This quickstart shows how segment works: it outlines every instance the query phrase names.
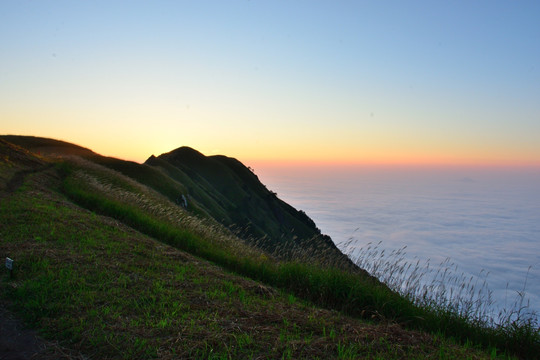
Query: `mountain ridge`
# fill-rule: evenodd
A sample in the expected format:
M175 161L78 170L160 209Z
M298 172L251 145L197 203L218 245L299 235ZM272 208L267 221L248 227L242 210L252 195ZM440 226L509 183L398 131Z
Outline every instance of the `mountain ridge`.
M323 236L313 221L303 212L297 210L277 197L276 193L268 189L259 179L256 174L236 159L222 155L206 156L194 149L187 147L182 147L148 160L144 164L160 167L164 164L155 160L162 160L180 170L193 179L197 179L202 189L212 200L203 202L210 209L216 207L225 212L223 222L229 226L234 225L244 228L247 233L258 238L266 236L270 238L275 242L289 242L294 239L300 241Z
M58 358L56 350L64 354L81 351L102 358L207 358L216 354L221 358L428 358L452 351L453 358L490 358L494 340L502 348L522 353L528 358L538 353L536 338L515 337L477 328L429 308L418 307L357 267L352 266L318 238L297 242L294 238L281 244L291 251L287 254L265 250L259 243L240 238L217 221L193 198L187 207L171 201L180 193L189 191L188 184L181 184L166 174L170 172L188 178L180 168L159 157L149 158L159 163L159 167L102 156L86 149L49 139L26 137L9 139L24 145L26 149L0 137L0 253L15 260L15 276L0 277L1 297L29 326L41 329L48 338L69 342L68 348L48 347L54 354L40 358ZM445 335L491 347L488 353L471 353L472 346L457 347L440 337ZM224 166L239 167L240 174L255 179L237 160L217 156L209 159ZM434 337L401 328L401 324L409 328L437 333ZM200 178L211 184L216 180L202 171ZM218 198L225 195L215 190L206 196ZM28 148L45 150L47 155L31 152ZM4 350L0 341L0 358Z
M231 230L238 236L251 244L275 256L290 259L301 253L306 257L309 249L322 249L334 254L330 257L339 258L343 266L353 269L357 268L335 245L330 237L321 233L312 219L304 212L295 208L278 198L277 194L262 184L256 174L237 159L223 155L207 156L190 147L183 146L158 156L151 155L143 164L100 155L87 148L61 140L30 136L2 135L4 140L38 154L44 154L56 156L79 156L110 168L154 189L180 206L186 201L186 209L195 215L213 219Z

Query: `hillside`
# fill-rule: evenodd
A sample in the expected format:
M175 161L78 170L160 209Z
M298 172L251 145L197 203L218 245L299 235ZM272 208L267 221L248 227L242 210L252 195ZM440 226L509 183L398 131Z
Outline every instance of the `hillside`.
M182 147L157 157L152 156L143 164L102 156L80 146L52 139L24 136L3 136L4 139L35 153L55 157L78 156L117 171L140 183L150 187L181 207L185 207L188 213L198 217L210 219L226 226L238 236L275 257L286 259L303 257L312 258L308 250L327 253L327 258L332 258L335 265L352 269L356 268L337 248L329 237L322 234L313 221L302 211L298 211L278 198L275 193L266 188L253 172L236 159L220 156L205 156L192 148Z
M143 165L102 157L84 148L58 145L54 140L39 140L39 146L32 145L31 138L15 139L3 137L0 141L0 256L15 259L14 279L5 270L0 278L1 313L9 313L40 332L45 349L40 350L40 358L139 359L154 358L247 359L464 358L490 358L489 354L469 346L459 346L445 336L404 329L398 322L413 323L413 319L427 316L363 272L338 270L325 261L328 251L310 252L313 262L309 264L275 258L275 253L239 237L209 215L212 211L201 201L197 211L179 205L167 196L167 190L190 191L189 186L170 177L166 165ZM210 160L230 169L230 177L245 177L243 181L255 181L254 175L230 168L239 165L233 160L213 156ZM149 178L154 175L169 180L164 187ZM0 358L9 358L8 347L0 350ZM176 168L181 164L159 157ZM192 173L194 183L202 180ZM208 177L208 185L218 185Z
M182 147L157 157L152 156L144 163L162 169L175 179L185 184L189 192L189 197L198 201L214 219L219 219L225 225L230 226L234 225L239 231L240 236L247 236L258 240L260 245L267 250L273 251L277 248L286 249L291 249L297 246L304 247L313 242L330 249L337 249L329 237L323 236L313 221L304 212L298 211L278 198L275 193L268 189L262 184L254 173L236 159L223 156L213 156L207 157L193 149L186 147Z

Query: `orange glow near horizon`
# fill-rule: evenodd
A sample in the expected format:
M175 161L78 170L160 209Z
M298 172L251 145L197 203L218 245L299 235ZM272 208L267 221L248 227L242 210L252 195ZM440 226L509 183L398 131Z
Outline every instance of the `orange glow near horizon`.
M31 136L47 137L72 143L89 149L101 155L142 163L152 155L158 156L182 146L189 146L207 156L220 155L236 158L247 166L256 168L267 167L351 167L366 166L370 167L385 166L419 166L438 167L443 166L504 167L540 167L540 158L531 154L524 154L517 152L496 152L464 150L459 152L441 148L436 151L425 145L423 150L418 144L413 148L395 149L379 146L370 148L366 145L358 148L341 146L328 143L323 147L304 143L297 147L292 144L281 143L273 147L267 142L261 147L235 144L203 142L193 137L192 143L183 143L173 137L161 139L155 135L145 140L138 136L133 142L126 138L116 140L117 134L77 134L74 138L69 138L70 133L59 131L55 136L53 128Z
M442 161L438 159L429 159L429 162L424 159L407 159L407 161L398 161L390 159L366 160L361 161L355 160L346 160L342 159L321 161L317 160L295 160L291 159L279 160L269 160L247 159L242 161L246 166L271 168L310 167L348 168L361 167L446 167L450 168L454 167L503 168L540 168L540 162L515 161L517 162L491 160L491 161L456 160L450 161Z
M403 1L390 5L379 2L322 2L308 6L299 2L212 2L210 8L207 2L165 2L157 6L150 2L137 2L128 7L112 2L106 8L85 2L56 3L11 1L2 5L0 106L0 134L32 135L62 140L80 145L100 154L141 163L150 158L186 145L208 156L219 154L235 158L249 166L481 166L540 167L540 67L536 66L540 52L540 43L534 38L540 1L481 7L464 2L451 5L433 2L420 13ZM504 26L497 19L503 16L510 22Z
M476 167L540 167L540 160L538 157L530 156L513 157L509 155L504 156L499 154L485 155L465 156L442 154L425 155L403 151L401 154L369 154L372 156L348 156L344 154L340 156L330 157L319 156L319 157L288 157L277 158L265 157L257 158L249 156L239 158L240 160L260 166L277 167L282 166L288 167L293 166L313 166L317 167L324 166L348 167L365 166L373 167L382 166L424 166L433 167L446 166L451 167L455 166Z
M498 154L467 156L461 155L435 154L431 155L414 153L408 153L404 151L400 154L372 153L364 156L335 153L329 154L324 152L303 154L300 150L259 152L249 151L242 151L242 149L214 149L210 150L187 144L181 144L166 148L162 145L152 149L150 143L143 147L137 147L137 153L134 157L133 149L127 148L107 148L105 155L142 163L152 155L156 156L173 150L181 146L187 146L191 147L207 156L220 155L236 158L247 166L253 164L258 166L283 167L297 166L308 167L320 167L393 166L450 166L507 167L540 167L540 160L532 156L528 157L513 157L507 154L503 156Z

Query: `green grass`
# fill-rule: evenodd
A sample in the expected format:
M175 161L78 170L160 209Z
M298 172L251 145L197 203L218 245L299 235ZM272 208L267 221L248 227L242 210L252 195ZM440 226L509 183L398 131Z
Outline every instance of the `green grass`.
M21 187L11 194L0 194L0 254L16 259L16 280L10 280L6 273L1 279L2 297L10 300L14 309L48 337L63 340L69 347L98 358L344 358L492 358L509 352L531 358L538 355L538 334L519 326L514 333L484 329L455 314L419 306L364 273L340 270L326 263L326 254L309 248L311 264L298 261L279 261L272 255L253 247L213 221L194 217L158 193L123 175L86 160L74 159L47 170L28 173Z
M85 189L76 178L67 176L62 190L78 203L93 210L115 218L140 231L176 247L219 264L233 271L291 291L302 297L324 306L337 307L353 314L360 306L365 314L374 309L381 309L386 318L397 318L394 309L401 308L400 314L408 314L403 308L409 308L410 316L418 316L416 309L407 301L391 291L379 282L361 275L352 274L330 268L325 268L294 262L284 262L278 263L269 261L263 262L227 251L185 230L170 226L162 219L142 211L136 206L120 202L98 191Z
M367 270L400 294L418 306L432 311L440 318L453 318L464 323L460 326L454 325L456 331L461 331L467 340L478 339L483 343L496 344L500 347L530 357L538 353L540 338L538 314L531 310L525 302L526 279L522 291L517 292L514 302L508 307L497 313L489 306L493 303L486 279L488 274L482 271L478 277L468 277L457 271L457 267L448 257L437 267L430 266L429 260L422 264L418 261L413 264L405 260L405 246L397 251L387 252L380 248L381 244L370 244L350 255L359 266Z
M489 348L495 347L503 352L508 351L529 356L539 351L538 332L533 328L519 327L519 331L481 326L462 314L431 306L418 306L411 300L391 290L385 285L362 274L347 272L330 267L293 262L257 261L253 258L227 251L187 232L171 226L158 217L149 216L130 204L122 203L100 192L84 190L80 182L74 181L68 175L64 183L64 191L76 202L95 211L117 218L142 232L183 250L204 258L222 266L231 271L288 291L298 297L323 307L337 310L352 316L370 319L383 319L406 324L409 328L438 333L454 338L464 343L468 341Z
M352 358L358 356L366 358L401 358L405 357L432 358L442 346L450 348L450 358L459 358L464 354L473 358L488 358L480 352L459 347L444 339L431 339L427 334L410 334L392 324L396 332L388 332L385 327L360 321L326 310L322 310L284 292L278 292L246 278L224 272L217 266L157 241L129 228L110 217L103 217L75 206L59 194L45 189L59 186L51 169L50 174L32 174L15 193L3 198L0 204L1 236L0 253L15 259L16 275L13 281L4 273L0 278L1 297L9 300L13 309L48 338L60 341L62 345L93 358L108 359L194 358L237 359L245 358L300 359ZM422 337L423 344L402 342L402 337Z

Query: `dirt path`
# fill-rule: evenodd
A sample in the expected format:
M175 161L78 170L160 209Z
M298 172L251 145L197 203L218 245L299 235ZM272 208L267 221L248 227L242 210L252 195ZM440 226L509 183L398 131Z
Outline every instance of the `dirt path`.
M16 318L14 314L7 309L5 303L0 302L0 359L4 360L25 359L36 359L44 357L37 357L45 351L47 347L47 343L38 337L36 332L32 330L24 328L22 321Z
M21 170L17 171L7 183L6 186L6 190L5 190L8 194L12 193L20 187L23 183L27 175L32 174L50 169L54 164L49 164L35 168Z
M85 357L61 346L57 343L46 341L38 335L37 331L27 328L21 319L8 309L8 305L5 300L0 300L0 360L14 360L41 359L45 360L62 359L89 359ZM5 191L1 191L0 199L11 195L16 189L22 185L27 175L41 171L47 170L52 165L47 165L42 167L26 170L21 170L15 173L6 185ZM0 264L3 273L4 267L4 257L0 253Z
M0 360L52 360L56 359L63 360L88 360L89 358L75 352L62 346L57 343L48 341L40 337L36 331L25 327L23 322L7 309L7 304L0 300Z

